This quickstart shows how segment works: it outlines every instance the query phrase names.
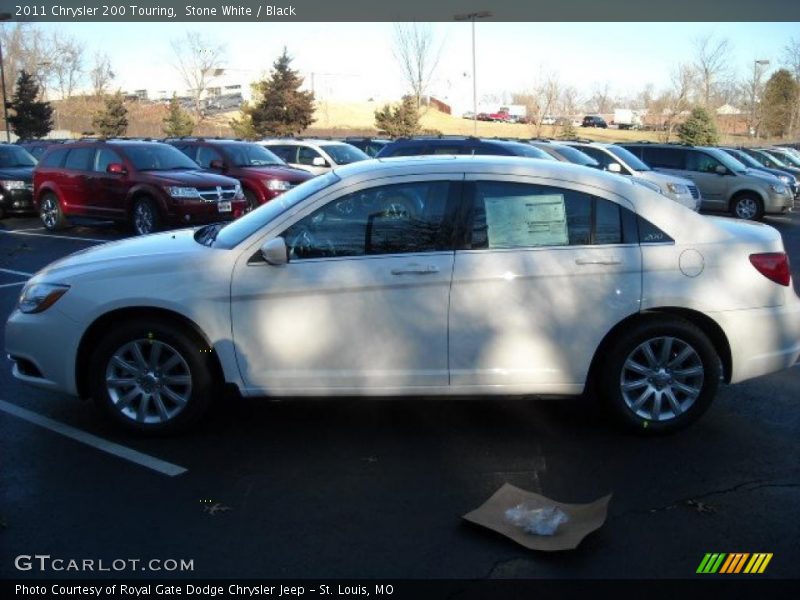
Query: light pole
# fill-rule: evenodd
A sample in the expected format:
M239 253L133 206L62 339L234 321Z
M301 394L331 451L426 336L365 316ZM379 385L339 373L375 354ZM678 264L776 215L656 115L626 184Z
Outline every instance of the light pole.
M2 42L0 39L0 80L2 87L2 96L4 120L7 142L11 142L8 118L8 110L6 92L4 66L2 48ZM0 13L0 22L9 20L13 17L10 13L4 12L6 13Z
M454 18L457 21L471 21L472 25L472 65L473 87L473 133L477 137L477 90L476 67L476 52L475 21L478 19L483 19L491 17L492 13L488 11L479 11L475 12L455 15Z
M766 59L758 59L754 61L754 67L753 82L751 98L750 133L751 138L756 135L756 103L761 75L761 69L758 67L764 67L769 65L770 61Z

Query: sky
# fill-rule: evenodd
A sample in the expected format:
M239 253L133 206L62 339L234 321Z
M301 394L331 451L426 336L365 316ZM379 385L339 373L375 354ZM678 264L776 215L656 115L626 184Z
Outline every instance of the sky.
M573 85L587 98L593 89L608 82L614 95L634 95L650 82L659 90L669 85L669 76L677 64L693 59L692 40L708 33L731 40L730 64L742 75L752 68L754 59L771 60L767 73L779 67L784 47L791 38L800 39L800 23L506 23L485 21L476 24L477 78L479 97L525 91L549 73L557 73L562 85ZM50 23L38 25L45 30L56 30L73 35L85 43L88 57L100 50L109 54L117 79L115 85L128 92L137 89L179 91L185 89L174 68L170 41L192 29L226 45L227 78L249 81L268 70L285 45L294 58L293 65L310 81L312 72L317 95L332 100L394 100L407 91L393 53L393 23L179 23ZM471 24L450 22L431 24L440 55L431 92L463 110L471 107L472 87Z

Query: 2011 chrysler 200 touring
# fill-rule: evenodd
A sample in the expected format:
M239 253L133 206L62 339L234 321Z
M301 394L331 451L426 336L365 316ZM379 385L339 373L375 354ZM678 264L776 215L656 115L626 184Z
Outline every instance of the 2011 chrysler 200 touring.
M7 325L6 345L15 377L30 384L95 399L110 416L141 433L172 431L188 426L206 409L220 383L234 384L244 396L413 395L581 394L590 383L620 420L645 432L665 432L687 425L707 410L721 380L734 383L789 367L800 357L800 301L791 287L789 266L779 233L769 226L698 214L628 180L578 166L524 158L445 156L364 161L309 180L236 221L110 243L56 261L29 280Z

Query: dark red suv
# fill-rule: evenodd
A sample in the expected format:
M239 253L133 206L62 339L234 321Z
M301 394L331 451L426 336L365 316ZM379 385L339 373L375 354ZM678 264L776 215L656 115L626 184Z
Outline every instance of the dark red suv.
M193 138L166 140L206 169L215 170L240 181L250 209L256 208L296 185L314 177L307 171L291 167L268 149L258 144L235 140Z
M62 229L70 216L110 220L132 224L135 233L142 235L154 232L165 226L191 225L234 219L245 212L246 203L240 184L234 179L205 171L174 147L158 142L135 140L95 140L68 143L48 148L34 171L34 201L45 227L50 230Z

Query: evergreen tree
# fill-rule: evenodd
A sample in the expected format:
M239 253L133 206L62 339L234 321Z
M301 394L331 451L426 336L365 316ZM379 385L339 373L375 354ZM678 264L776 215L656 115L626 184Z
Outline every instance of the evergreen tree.
M694 145L717 145L719 140L719 136L716 124L712 117L706 109L702 107L696 107L692 111L687 120L678 127L678 138L684 143Z
M792 118L798 99L798 90L800 86L797 81L787 69L780 69L773 74L767 82L764 91L762 103L763 118L762 129L768 136L782 137L789 133L792 122Z
M33 76L22 70L19 74L15 91L9 106L14 113L8 117L9 125L16 135L24 139L45 137L53 128L52 114L53 108L49 102L38 101L39 89Z
M244 127L246 132L250 127L256 136L286 136L300 133L314 122L314 96L313 92L299 90L304 81L297 71L290 69L291 59L285 47L283 53L275 62L270 78L259 82L255 86L259 100L253 104L243 106L243 118L232 127Z
M565 140L575 139L577 136L577 132L574 127L571 119L567 119L564 124L560 134L558 137Z
M104 102L105 104L104 109L96 114L92 122L97 134L103 137L117 137L122 136L126 133L128 125L128 121L127 117L128 111L124 104L124 98L119 90L116 94L105 97Z
M175 93L169 103L168 114L163 120L163 131L166 137L181 137L191 135L194 129L194 123L188 112L183 109Z
M249 103L245 102L241 108L242 116L238 119L234 118L229 121L229 125L232 129L236 137L248 140L256 140L262 137L254 128L252 118L249 113L251 109Z
M416 104L416 99L411 96L406 96L399 105L393 107L388 104L381 109L375 111L375 126L381 133L394 138L401 137L408 137L418 134L420 130L419 113Z

